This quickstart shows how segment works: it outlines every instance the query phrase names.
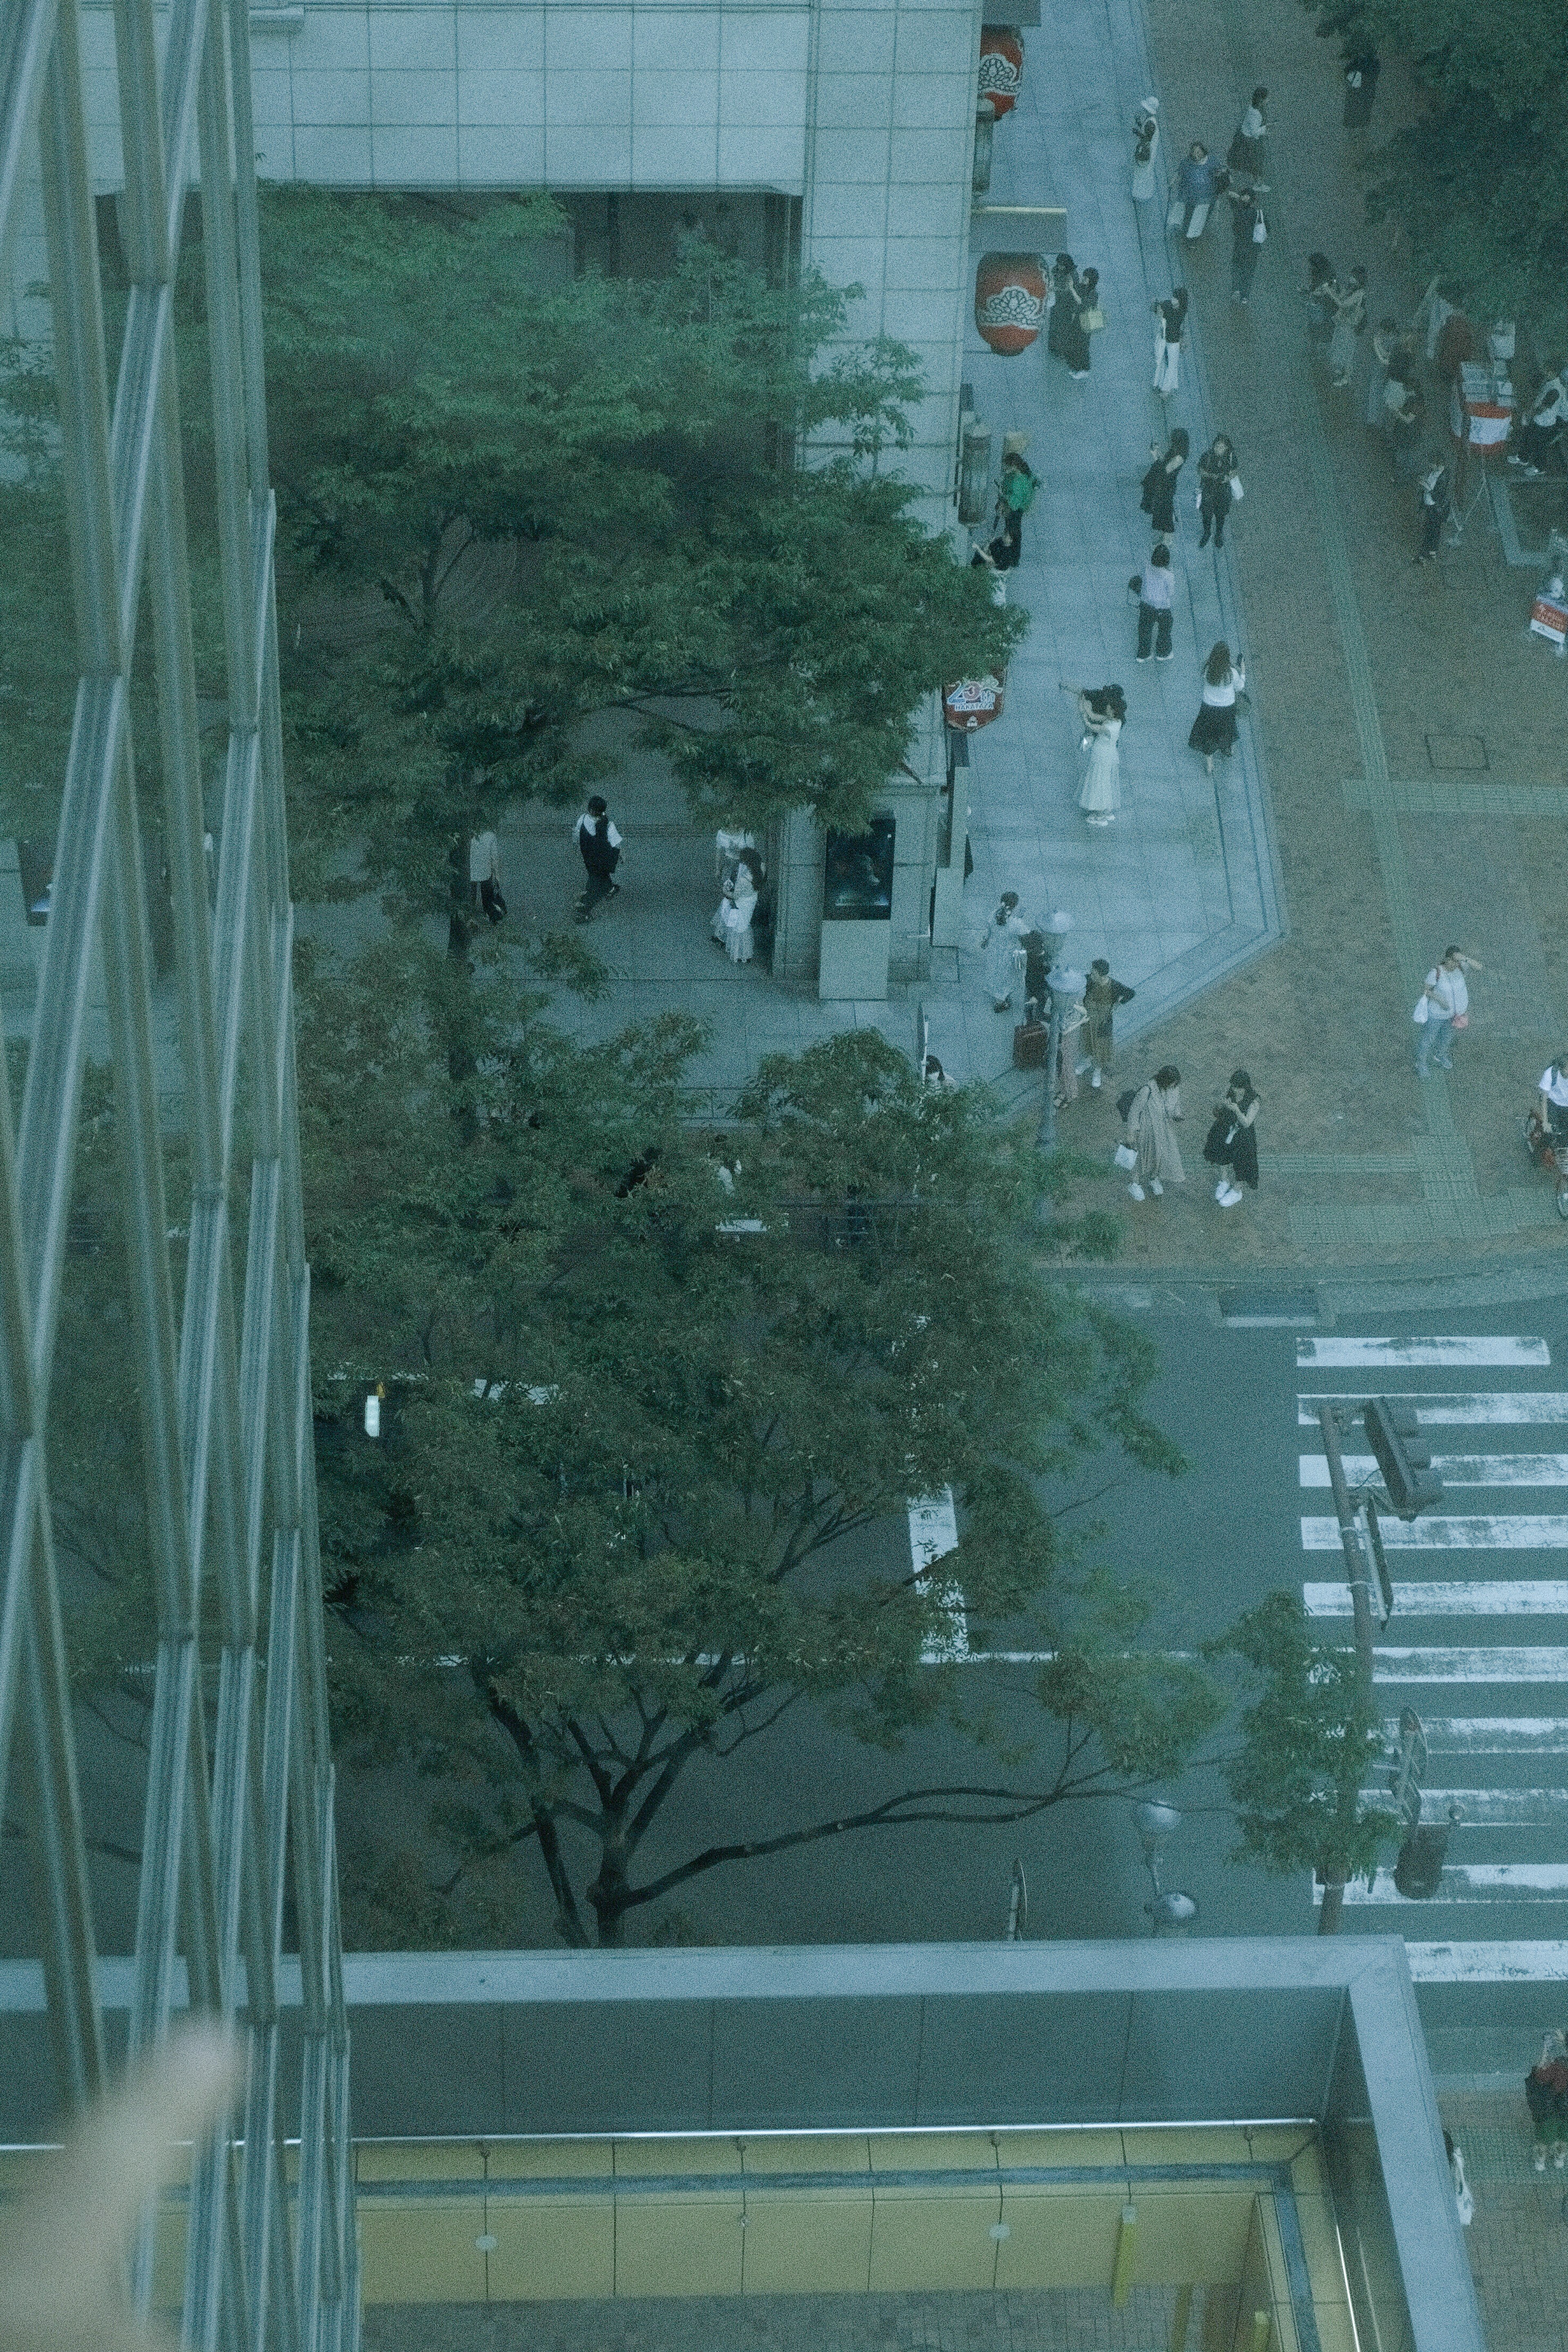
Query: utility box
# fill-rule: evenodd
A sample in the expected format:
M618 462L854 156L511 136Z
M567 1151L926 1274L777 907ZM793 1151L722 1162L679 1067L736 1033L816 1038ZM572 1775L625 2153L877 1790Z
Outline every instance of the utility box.
M818 990L821 1000L886 1000L890 951L896 825L892 815L876 815L864 835L852 835L831 831L826 834Z

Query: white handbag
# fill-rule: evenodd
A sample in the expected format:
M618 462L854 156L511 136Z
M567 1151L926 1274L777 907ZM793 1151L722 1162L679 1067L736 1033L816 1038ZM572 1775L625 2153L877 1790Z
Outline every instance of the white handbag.
M1114 1164L1122 1171L1131 1171L1137 1166L1137 1154L1135 1150L1124 1143L1116 1147L1114 1154Z
M1424 1025L1430 1017L1429 1001L1424 991L1415 1007L1411 1017L1414 1023Z
M1239 474L1229 477L1229 488L1233 500L1239 501L1245 498L1245 491Z

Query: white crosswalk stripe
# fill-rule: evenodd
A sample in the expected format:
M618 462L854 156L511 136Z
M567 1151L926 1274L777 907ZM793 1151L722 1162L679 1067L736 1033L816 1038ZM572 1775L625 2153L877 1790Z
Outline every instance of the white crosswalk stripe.
M1413 1616L1462 1617L1467 1616L1568 1616L1568 1581L1558 1580L1528 1580L1507 1582L1499 1581L1407 1582L1400 1579L1395 1591L1395 1617L1400 1622ZM1303 1584L1303 1604L1310 1617L1352 1616L1352 1604L1348 1584L1342 1582Z
M1473 1366L1548 1366L1551 1360L1548 1342L1539 1338L1469 1336L1403 1339L1360 1337L1305 1337L1297 1339L1298 1369L1339 1369L1360 1367L1399 1369Z
M1315 1433L1324 1402L1341 1409L1345 1474L1352 1487L1379 1479L1361 1423L1366 1398L1382 1395L1414 1410L1418 1430L1444 1433L1427 1440L1449 1499L1410 1523L1378 1515L1394 1589L1394 1612L1374 1640L1373 1671L1391 1753L1398 1738L1401 1707L1420 1712L1428 1757L1422 1820L1449 1826L1448 1849L1435 1897L1419 1903L1399 1893L1391 1864L1344 1894L1347 1906L1387 1913L1386 1926L1430 1933L1454 1916L1491 1917L1503 1928L1514 1906L1527 1905L1550 1926L1526 1935L1408 1944L1416 1980L1450 1983L1542 1982L1568 1978L1568 1941L1550 1930L1568 1924L1568 1717L1535 1711L1568 1688L1568 1514L1528 1508L1539 1491L1568 1486L1568 1452L1541 1452L1539 1432L1568 1428L1568 1393L1538 1385L1552 1357L1547 1340L1527 1335L1348 1336L1297 1339L1298 1371L1347 1375L1361 1387L1298 1388L1299 1487L1328 1496L1328 1464ZM1326 1557L1301 1587L1304 1608L1327 1638L1347 1638L1352 1606L1347 1583ZM1315 1556L1341 1553L1338 1520L1317 1512L1300 1517L1302 1551ZM1423 1387L1419 1375L1488 1369L1500 1377L1489 1389ZM1495 1576L1487 1555L1545 1553L1541 1575ZM1470 1492L1497 1507L1472 1511L1451 1506ZM1479 1711L1426 1716L1427 1695L1434 1703ZM1366 1801L1393 1804L1373 1775ZM1470 1432L1488 1451L1461 1451ZM1508 1387L1510 1374L1536 1385Z
M1377 1394L1414 1408L1419 1426L1454 1425L1548 1425L1568 1423L1568 1392L1501 1391L1454 1392L1384 1389L1352 1391L1299 1391L1298 1422L1300 1426L1319 1427L1319 1407L1326 1402L1345 1408L1357 1416L1370 1395Z
M1446 1454L1432 1453L1431 1467L1442 1475L1446 1487L1541 1487L1568 1486L1568 1454ZM1345 1475L1352 1487L1378 1481L1380 1475L1373 1456L1343 1453L1342 1463ZM1303 1454L1300 1460L1300 1485L1304 1488L1328 1488L1331 1483L1326 1455Z

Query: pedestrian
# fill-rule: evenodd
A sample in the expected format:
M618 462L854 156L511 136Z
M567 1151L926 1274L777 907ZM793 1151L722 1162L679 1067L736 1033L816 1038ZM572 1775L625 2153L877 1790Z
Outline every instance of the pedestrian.
M1055 356L1062 356L1060 337L1068 315L1063 298L1076 278L1077 265L1070 253L1064 251L1058 254L1053 263L1047 294L1048 309L1047 333L1047 350Z
M1086 974L1069 968L1052 972L1051 995L1062 1002L1057 1066L1054 1075L1054 1105L1059 1109L1079 1099L1079 1041L1088 1020L1084 1002Z
M1142 100L1133 120L1133 163L1131 192L1134 201L1142 202L1152 198L1156 184L1156 160L1159 147L1158 99L1152 96Z
M1141 576L1136 658L1139 663L1146 662L1153 650L1161 661L1171 660L1174 588L1175 583L1169 546L1162 541L1155 544L1144 572Z
M1392 469L1395 479L1405 480L1416 473L1420 466L1426 426L1426 400L1418 383L1391 373L1384 393L1384 406L1387 416Z
M508 906L502 893L498 840L494 830L486 828L470 837L468 847L468 872L472 902L482 908L493 927L504 919Z
M1333 296L1336 289L1334 268L1331 257L1320 251L1308 256L1308 283L1301 290L1306 312L1306 330L1308 341L1314 345L1326 345L1331 333Z
M1370 124L1381 62L1377 50L1368 47L1353 47L1344 53L1343 79L1345 87L1343 127L1348 130L1363 130Z
M1233 1071L1224 1100L1215 1107L1213 1119L1203 1148L1204 1159L1221 1171L1214 1198L1223 1209L1241 1203L1244 1186L1256 1191L1259 1182L1256 1124L1260 1099L1246 1069Z
M996 536L1004 541L1006 553L996 557L998 569L1014 568L1021 559L1023 520L1036 495L1038 479L1024 456L1022 446L1005 447L999 476L994 527ZM995 550L995 537L991 545Z
M1189 299L1185 286L1177 286L1170 297L1153 300L1150 307L1155 319L1153 389L1163 398L1173 396L1179 385L1180 357Z
M1436 459L1422 477L1420 515L1422 532L1420 551L1415 560L1419 565L1433 562L1437 559L1443 525L1451 508L1451 488L1448 467Z
M1135 992L1112 977L1108 959L1099 958L1092 961L1084 992L1086 1021L1083 1040L1084 1052L1077 1066L1078 1073L1089 1069L1091 1088L1100 1090L1103 1076L1114 1074L1114 1014L1119 1005L1133 1002Z
M1568 377L1563 358L1554 356L1547 361L1548 375L1531 403L1526 420L1520 429L1518 452L1509 455L1508 464L1521 466L1527 478L1540 475L1557 436L1568 417Z
M1266 113L1268 93L1267 86L1254 88L1250 103L1234 134L1226 157L1226 168L1250 181L1258 181L1265 168L1268 129Z
M1226 194L1232 211L1231 299L1244 307L1248 304L1258 263L1268 234L1261 196L1264 191L1258 186L1245 184L1227 188Z
M1234 501L1244 496L1233 445L1225 435L1217 435L1199 461L1195 506L1203 523L1199 546L1207 545L1212 532L1216 550L1223 547L1225 524Z
M574 823L574 835L588 877L575 910L575 920L586 922L599 904L619 894L620 887L615 879L624 839L609 816L605 799L595 793L589 798L584 811Z
M1058 689L1074 697L1083 728L1082 747L1088 747L1089 757L1077 802L1090 826L1104 827L1113 823L1121 803L1119 738L1128 712L1123 688L1114 683L1094 690L1063 684Z
M1173 215L1179 206L1182 233L1188 241L1201 239L1222 174L1202 141L1194 140L1177 170Z
M1454 2189L1457 2213L1462 2227L1468 2228L1472 2225L1475 2212L1475 2199L1468 2182L1462 2148L1456 2143L1451 2133L1445 2128L1444 2142Z
M1333 321L1329 347L1329 361L1331 385L1342 388L1350 384L1355 354L1356 340L1365 328L1367 310L1367 274L1364 265L1355 264L1344 287L1332 291L1329 298L1333 309Z
M752 927L763 875L761 861L754 848L744 848L738 854L733 873L724 883L720 904L711 919L710 933L715 942L724 947L731 962L737 965L752 961L754 950Z
M1549 2153L1556 2168L1562 2169L1568 2156L1568 2045L1562 2029L1552 2029L1544 2035L1540 2058L1525 2078L1525 2095L1533 2128L1532 2168L1538 2173L1545 2171Z
M1075 271L1058 292L1054 317L1060 317L1056 348L1075 380L1083 380L1089 373L1091 357L1089 320L1100 320L1097 292L1100 273L1091 267Z
M1021 942L1024 957L1025 1016L1026 1023L1035 1023L1044 1018L1047 988L1054 943L1039 929L1032 928L1026 930Z
M1160 1197L1166 1182L1184 1182L1184 1171L1173 1125L1182 1118L1179 1068L1166 1065L1132 1094L1125 1113L1128 1145L1136 1156L1128 1192L1139 1202L1145 1199L1145 1187Z
M1245 667L1239 658L1233 659L1227 645L1221 640L1214 646L1205 666L1200 709L1189 735L1189 747L1204 755L1206 772L1212 775L1215 753L1229 758L1237 740L1237 697L1245 688Z
M1454 1034L1469 1026L1468 998L1466 973L1485 969L1478 961L1451 944L1428 973L1412 1017L1419 1031L1415 1056L1415 1074L1423 1079L1429 1076L1429 1065L1434 1059L1441 1069L1452 1070L1451 1045Z
M1015 890L1002 893L995 911L983 937L982 946L985 960L985 979L995 1013L1001 1013L1010 1009L1019 955L1030 926L1018 912L1018 895Z
M1151 445L1151 464L1142 481L1141 509L1151 518L1152 530L1158 538L1168 540L1175 536L1175 494L1177 478L1189 453L1189 437L1184 428L1174 429L1163 452L1156 444Z
M1371 355L1363 423L1369 430L1387 430L1390 421L1384 395L1401 339L1397 320L1391 317L1384 317L1373 333L1370 346Z

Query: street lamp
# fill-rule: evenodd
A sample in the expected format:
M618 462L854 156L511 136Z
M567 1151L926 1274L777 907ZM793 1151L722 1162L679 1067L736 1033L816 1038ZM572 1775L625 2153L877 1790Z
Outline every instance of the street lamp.
M1041 1111L1036 1138L1037 1149L1043 1152L1054 1150L1056 1143L1055 1092L1063 1019L1067 1007L1085 986L1084 975L1059 968L1055 954L1047 979L1048 1023ZM1059 908L1045 918L1042 928L1058 946L1073 927L1073 918Z
M1161 1864L1163 1848L1184 1819L1181 1811L1162 1799L1140 1802L1131 1811L1153 1892L1152 1900L1143 1906L1153 1934L1182 1931L1196 1918L1198 1907L1195 1899L1184 1890L1165 1890L1162 1884Z

